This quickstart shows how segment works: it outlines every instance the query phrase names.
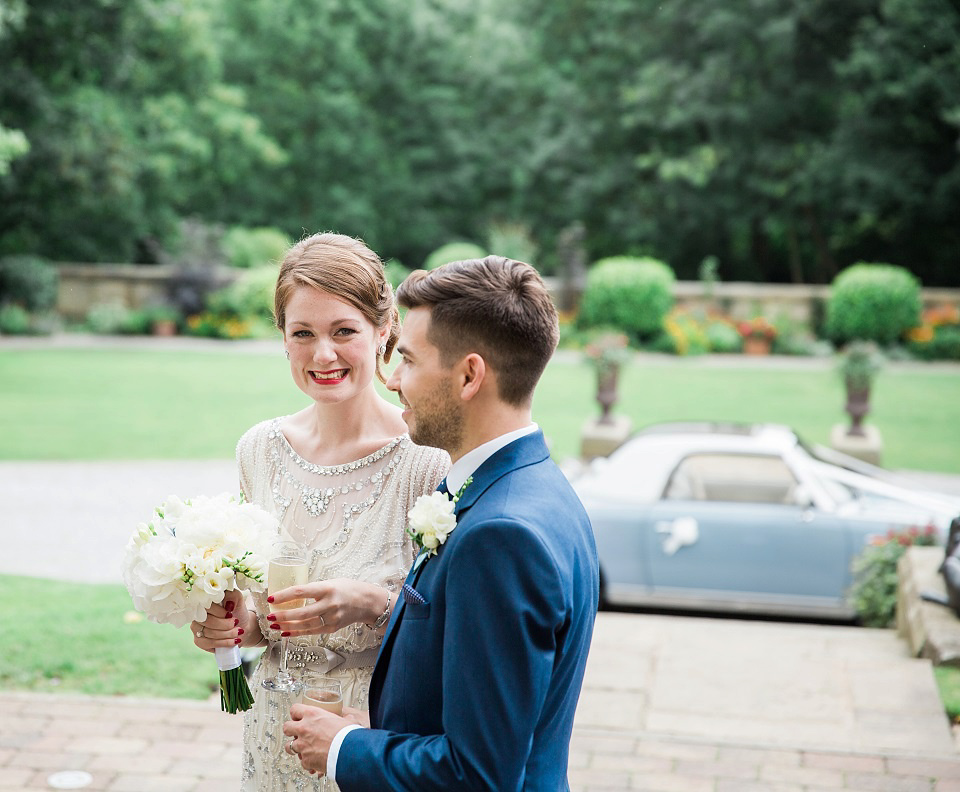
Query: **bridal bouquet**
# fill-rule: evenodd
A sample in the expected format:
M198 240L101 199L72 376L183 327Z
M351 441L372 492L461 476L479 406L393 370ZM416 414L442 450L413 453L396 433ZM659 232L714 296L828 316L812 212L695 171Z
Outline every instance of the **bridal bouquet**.
M278 536L279 524L274 517L258 506L240 501L225 493L214 497L201 496L185 501L173 495L155 511L157 519L150 523L140 523L126 545L123 563L123 579L136 607L152 621L180 627L193 621L205 621L207 608L222 601L227 593L236 590L264 591L271 544ZM222 710L232 713L249 709L253 700L241 666L239 647L215 649L220 678Z

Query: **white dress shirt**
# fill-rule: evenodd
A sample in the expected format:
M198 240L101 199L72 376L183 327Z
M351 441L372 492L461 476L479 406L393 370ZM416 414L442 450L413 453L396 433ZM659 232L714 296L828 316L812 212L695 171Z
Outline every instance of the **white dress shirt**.
M510 443L539 429L537 423L532 423L526 427L506 433L471 450L458 459L451 467L446 477L447 489L451 495L456 494L472 474L491 456ZM362 727L352 723L340 730L335 736L330 747L327 764L327 776L336 783L336 765L340 748L346 735L351 731Z

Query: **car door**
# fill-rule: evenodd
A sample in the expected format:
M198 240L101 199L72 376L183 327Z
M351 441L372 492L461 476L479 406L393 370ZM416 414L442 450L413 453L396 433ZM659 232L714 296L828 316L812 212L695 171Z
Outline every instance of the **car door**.
M648 511L643 528L647 578L655 598L673 602L689 601L691 607L714 607L786 613L828 611L843 607L844 593L849 580L850 541L840 520L805 503L798 503L796 478L781 458L773 455L712 453L690 455L681 461L667 485L663 498Z

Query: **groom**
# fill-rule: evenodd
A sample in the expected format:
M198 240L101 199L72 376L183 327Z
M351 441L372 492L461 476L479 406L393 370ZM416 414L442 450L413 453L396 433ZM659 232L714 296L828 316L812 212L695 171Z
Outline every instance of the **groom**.
M403 415L415 443L447 449L453 462L445 484L450 493L462 492L455 505L456 524L435 555L419 554L387 628L370 687L370 729L318 709L294 704L284 730L306 769L327 772L343 790L565 790L569 744L598 602L598 562L590 523L576 495L549 456L542 432L530 421L533 391L558 341L557 313L539 275L529 265L495 256L413 273L398 289L398 302L409 309L397 348L402 358L388 384L406 408Z

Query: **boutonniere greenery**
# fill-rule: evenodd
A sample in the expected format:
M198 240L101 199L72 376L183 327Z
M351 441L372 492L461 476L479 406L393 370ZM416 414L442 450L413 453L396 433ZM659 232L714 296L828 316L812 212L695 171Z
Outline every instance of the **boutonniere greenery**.
M456 526L455 505L471 482L473 477L469 477L464 484L452 498L446 493L439 491L420 496L408 514L408 533L419 548L426 551L425 555L428 557L436 554L439 546L443 544Z

